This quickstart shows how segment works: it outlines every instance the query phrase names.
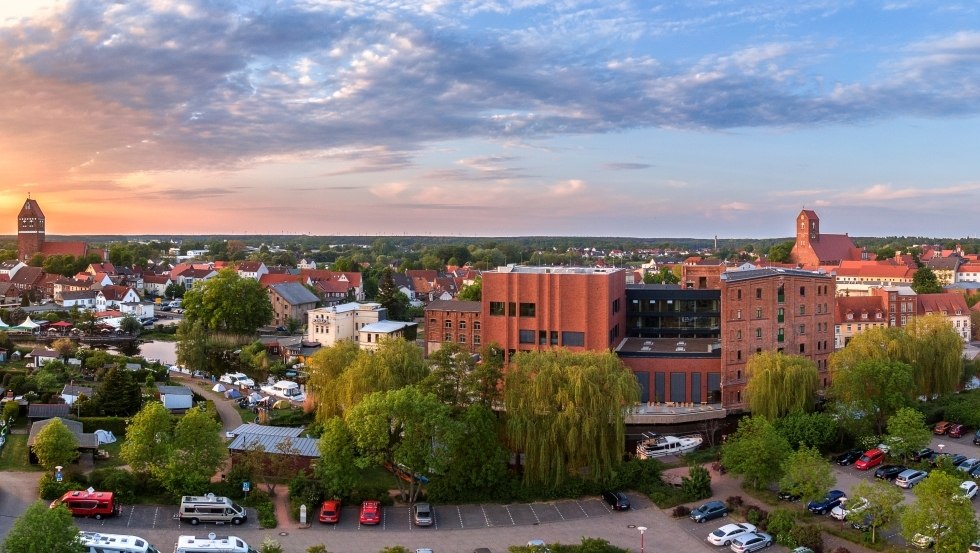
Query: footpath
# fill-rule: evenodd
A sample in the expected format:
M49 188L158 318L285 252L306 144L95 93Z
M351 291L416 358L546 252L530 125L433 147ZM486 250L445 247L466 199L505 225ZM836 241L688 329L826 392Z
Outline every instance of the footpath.
M711 477L712 498L723 501L729 497L736 496L741 496L746 499L746 503L756 504L768 511L771 510L770 506L750 496L742 487L740 479L729 474L721 474L712 468L711 463L703 465L708 470ZM852 553L876 553L875 551L862 545L848 541L823 531L824 549L825 553L832 553L839 547L844 547ZM687 466L663 471L667 478L673 481L680 481L680 478L688 474ZM692 503L686 505L693 508L704 501ZM664 509L665 514L670 516L672 509Z

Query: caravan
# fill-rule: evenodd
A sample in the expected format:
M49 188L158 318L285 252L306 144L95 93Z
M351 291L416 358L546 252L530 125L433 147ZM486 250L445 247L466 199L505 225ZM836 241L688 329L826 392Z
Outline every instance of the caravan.
M248 519L245 509L228 498L219 496L210 493L204 496L183 496L180 504L179 511L176 517L182 522L188 522L192 525L196 525L201 522L213 522L221 524L230 522L235 525L240 525Z
M259 553L240 538L233 536L218 536L214 533L210 533L207 537L179 536L178 541L175 547L174 553Z
M83 551L86 553L160 553L158 549L148 543L145 539L135 536L127 535L107 534L83 531L79 533L80 542L84 547Z

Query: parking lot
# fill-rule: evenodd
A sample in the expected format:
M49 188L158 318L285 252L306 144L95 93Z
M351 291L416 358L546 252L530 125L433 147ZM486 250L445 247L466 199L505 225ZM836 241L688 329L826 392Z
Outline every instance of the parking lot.
M527 504L477 504L433 506L434 522L431 527L418 527L412 524L409 506L391 506L382 508L382 521L379 525L369 526L359 524L359 507L355 505L343 506L339 524L321 524L316 520L318 513L315 507L308 511L308 516L314 527L329 532L359 531L366 532L403 531L418 532L527 526L608 516L612 513L608 505L599 498L583 498L576 500L561 500L553 502L539 502ZM176 507L138 505L124 507L122 515L101 520L87 519L77 519L80 529L108 532L118 532L125 528L172 528L185 530L195 527L172 518L176 513ZM647 509L653 505L649 499L641 495L629 494L633 510ZM259 529L255 511L248 509L248 522L238 527L245 529Z

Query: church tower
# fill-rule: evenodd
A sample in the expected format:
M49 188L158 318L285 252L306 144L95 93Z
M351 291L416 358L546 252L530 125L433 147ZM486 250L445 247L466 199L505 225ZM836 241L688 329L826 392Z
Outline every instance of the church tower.
M36 201L28 197L23 206L18 216L18 258L23 262L29 261L32 256L42 251L45 239L45 217Z
M819 242L820 235L819 226L819 218L815 212L811 210L802 210L797 218L796 241L795 248L806 248Z

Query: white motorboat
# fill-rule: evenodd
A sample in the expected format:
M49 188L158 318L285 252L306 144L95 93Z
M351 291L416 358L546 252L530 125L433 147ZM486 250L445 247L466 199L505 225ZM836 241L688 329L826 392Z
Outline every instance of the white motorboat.
M636 453L638 458L642 459L662 457L670 455L682 455L695 450L703 443L703 437L698 433L688 435L678 436L663 435L651 433L644 433L643 438L637 445Z

